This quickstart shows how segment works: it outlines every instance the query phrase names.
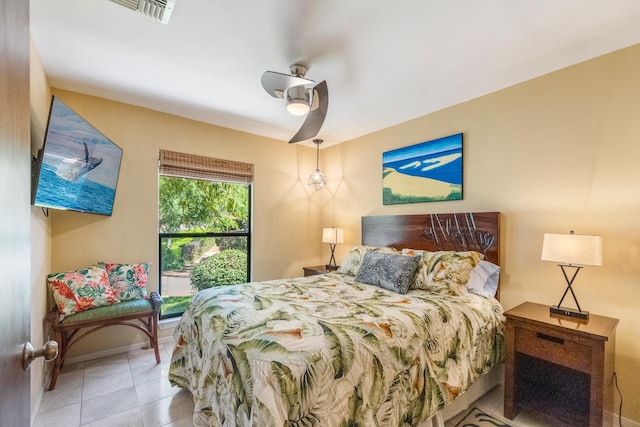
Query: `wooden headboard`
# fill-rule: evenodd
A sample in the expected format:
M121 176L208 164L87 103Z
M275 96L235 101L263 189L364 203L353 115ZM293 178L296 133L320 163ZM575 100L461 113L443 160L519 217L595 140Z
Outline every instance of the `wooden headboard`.
M379 216L368 216L362 217L362 244L381 247L386 246L393 247L397 249L409 248L433 251L460 251L473 250L484 254L487 261L500 265L500 245L499 212L481 212L479 213L456 213Z

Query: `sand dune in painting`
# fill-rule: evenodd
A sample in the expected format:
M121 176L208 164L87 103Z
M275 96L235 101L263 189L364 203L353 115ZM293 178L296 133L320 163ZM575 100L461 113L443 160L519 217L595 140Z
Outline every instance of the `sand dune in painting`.
M393 171L386 174L383 180L383 188L389 188L394 194L401 194L404 196L413 196L422 197L426 194L433 198L440 198L445 199L452 192L461 190L460 185L451 184L441 181L428 178L415 177Z

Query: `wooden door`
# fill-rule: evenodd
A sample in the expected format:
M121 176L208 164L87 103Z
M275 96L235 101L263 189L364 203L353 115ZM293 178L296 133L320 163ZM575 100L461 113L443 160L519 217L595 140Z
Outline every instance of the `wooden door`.
M0 415L0 426L30 426L30 372L22 370L22 348L29 337L30 327L29 303L31 282L30 271L30 177L29 66L29 0L0 0L0 275Z

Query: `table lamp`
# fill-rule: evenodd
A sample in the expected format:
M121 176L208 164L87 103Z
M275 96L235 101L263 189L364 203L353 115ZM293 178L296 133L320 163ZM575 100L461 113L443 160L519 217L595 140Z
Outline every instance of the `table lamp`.
M331 251L331 255L329 263L325 267L329 270L337 270L336 260L335 262L334 252L336 244L344 242L343 233L343 229L337 228L331 227L333 228L323 228L323 232L322 243L329 243Z
M558 262L567 283L567 286L558 305L550 307L550 313L585 320L589 319L589 312L581 310L581 308L573 290L572 285L578 273L583 266L602 266L602 239L600 236L582 235L577 235L572 231L568 234L545 234L543 242L541 259L545 261L551 261ZM561 307L563 301L568 292L571 292L577 307L577 311L571 308ZM570 279L567 273L567 269L575 269Z

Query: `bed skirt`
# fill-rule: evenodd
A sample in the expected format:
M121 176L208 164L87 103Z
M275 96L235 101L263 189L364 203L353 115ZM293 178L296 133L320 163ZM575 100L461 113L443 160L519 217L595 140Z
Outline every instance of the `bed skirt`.
M504 384L504 362L495 367L488 373L480 377L470 386L466 392L461 395L439 412L442 416L444 421L448 420L465 411L478 399L492 389L500 384ZM437 425L432 426L436 427Z

